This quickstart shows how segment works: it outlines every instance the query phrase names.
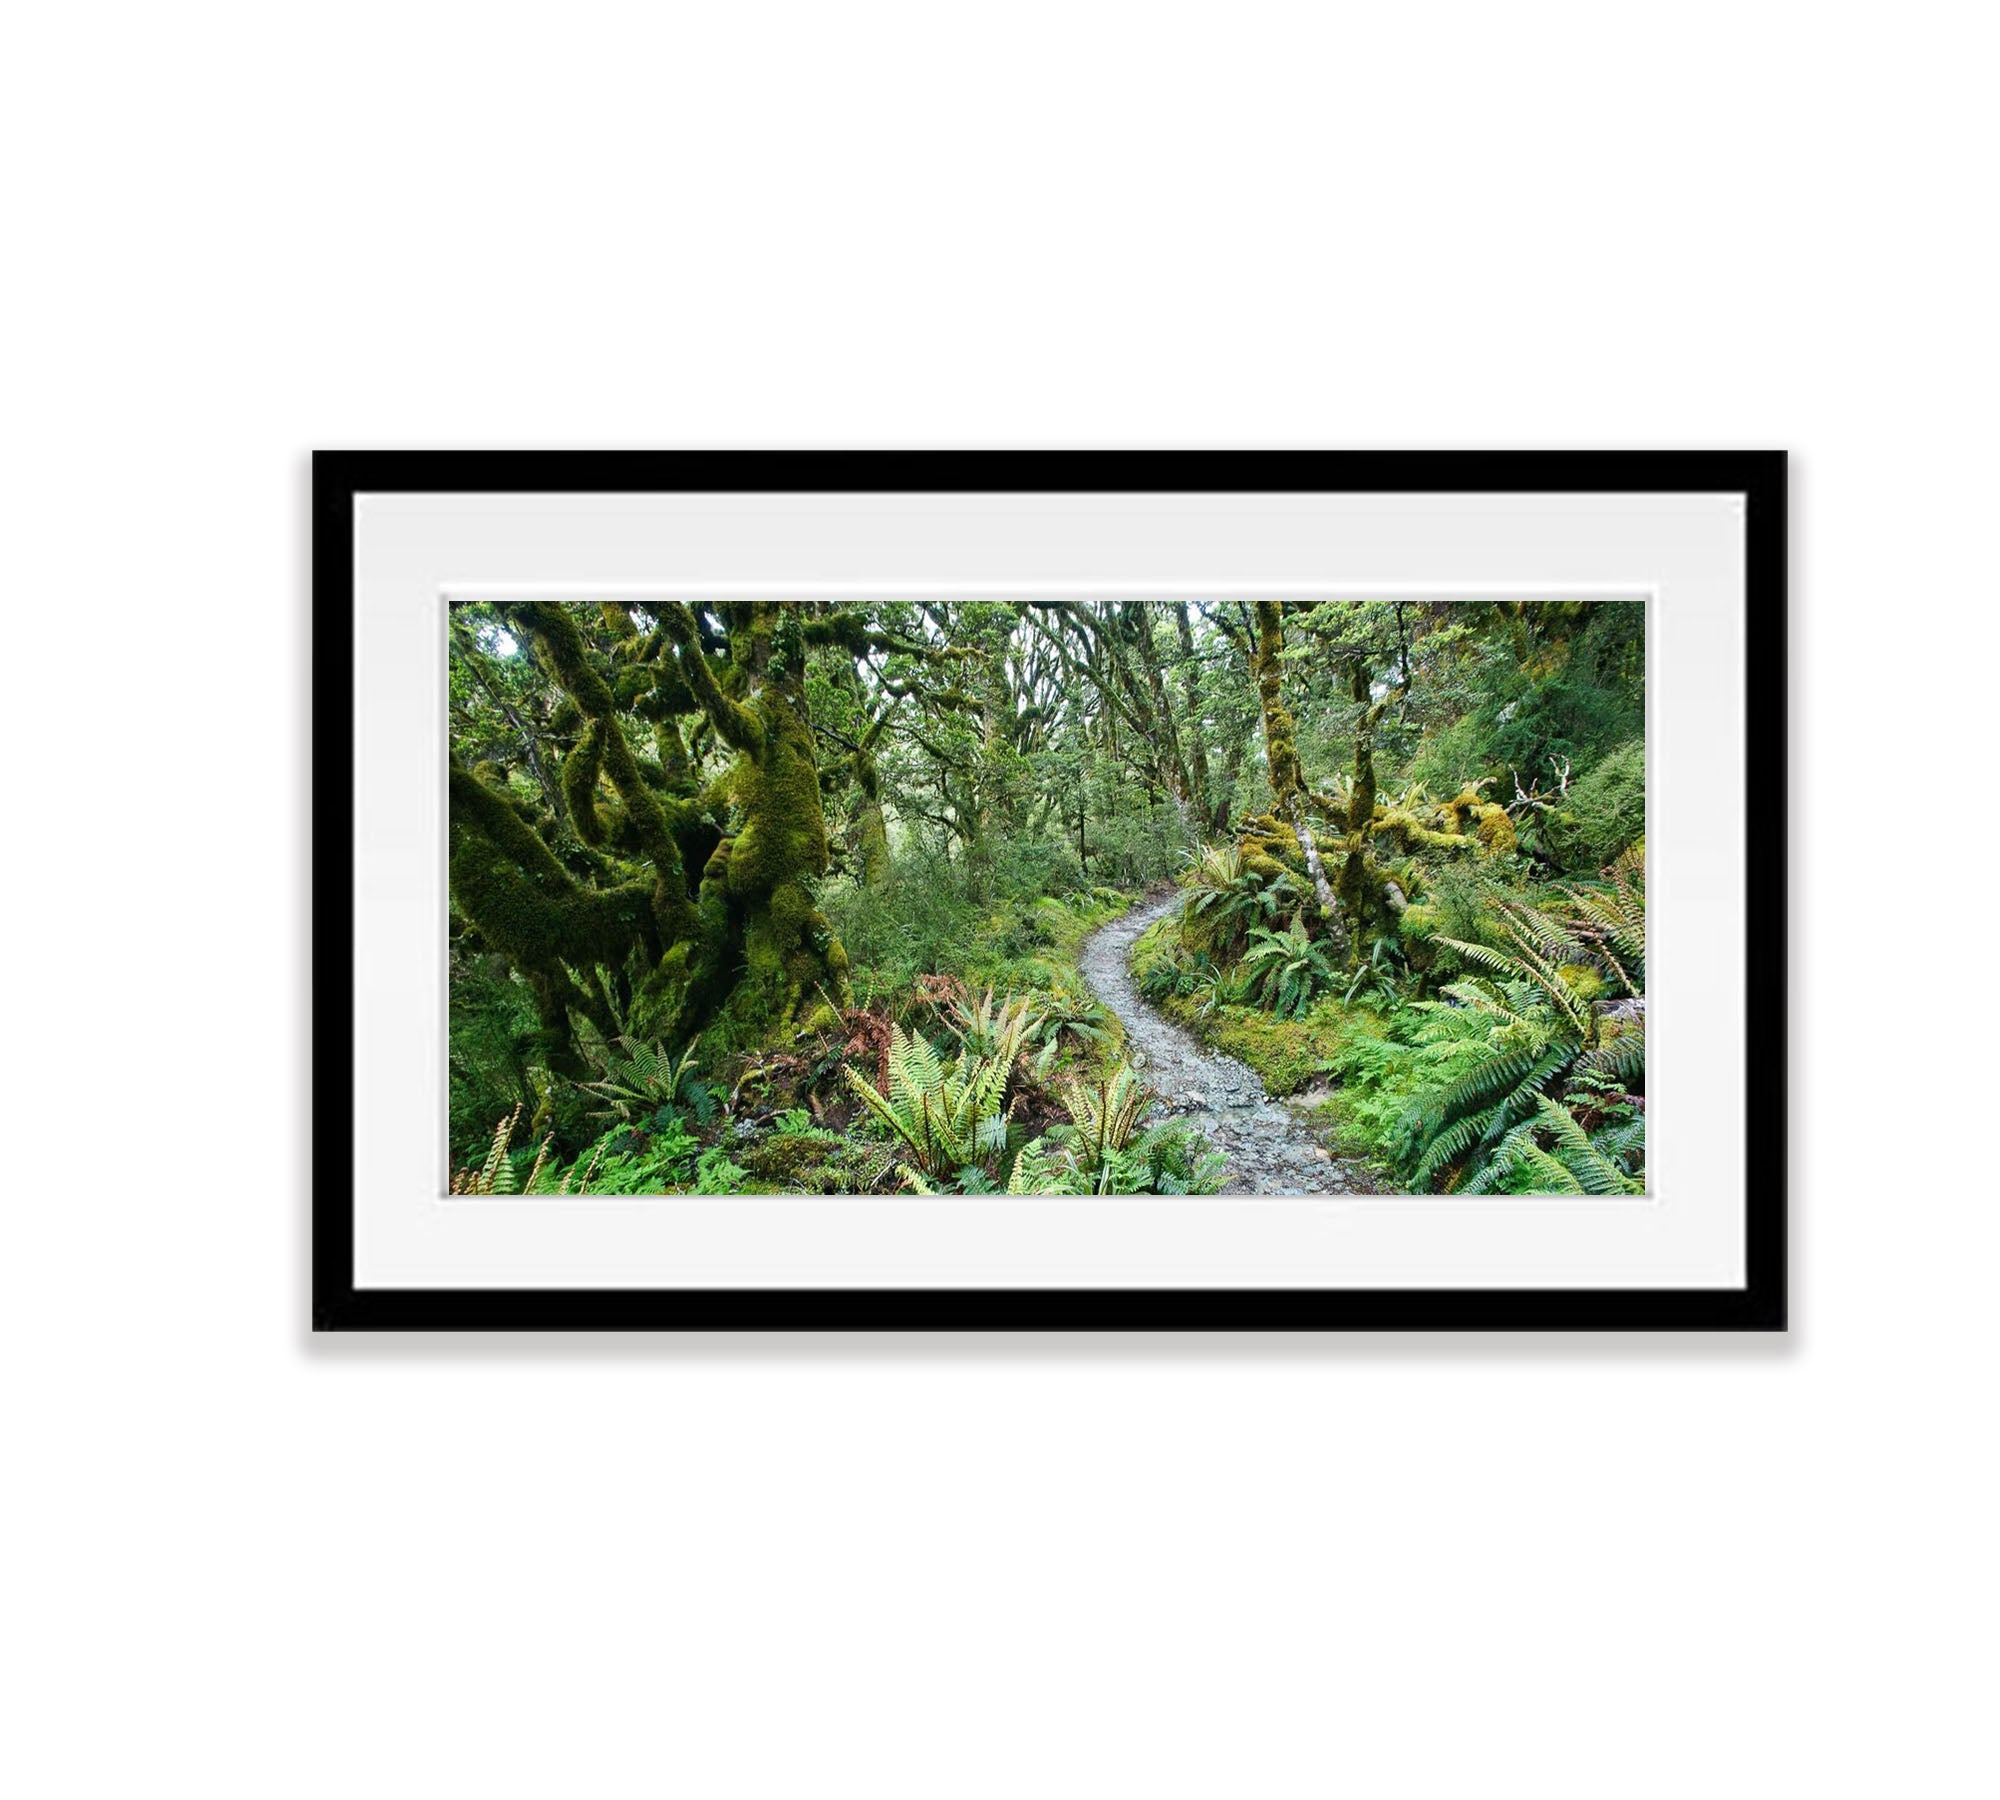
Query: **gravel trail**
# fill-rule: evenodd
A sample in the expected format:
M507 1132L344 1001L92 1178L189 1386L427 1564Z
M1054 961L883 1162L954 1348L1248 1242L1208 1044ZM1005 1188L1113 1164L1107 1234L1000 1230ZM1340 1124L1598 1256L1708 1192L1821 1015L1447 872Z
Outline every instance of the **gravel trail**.
M1336 1157L1297 1113L1268 1094L1256 1072L1238 1059L1203 1047L1188 1031L1156 1011L1141 998L1127 965L1131 946L1149 925L1181 903L1177 894L1144 902L1086 939L1080 957L1080 969L1100 1000L1122 1020L1133 1062L1162 1097L1159 1112L1184 1119L1204 1132L1228 1160L1224 1192L1235 1194L1314 1194L1372 1192L1376 1186L1360 1165Z

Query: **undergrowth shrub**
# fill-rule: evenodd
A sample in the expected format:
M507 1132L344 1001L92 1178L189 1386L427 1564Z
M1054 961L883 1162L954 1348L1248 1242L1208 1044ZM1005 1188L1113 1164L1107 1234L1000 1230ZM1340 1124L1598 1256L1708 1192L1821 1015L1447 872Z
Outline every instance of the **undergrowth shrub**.
M1440 1078L1419 1097L1399 1128L1399 1157L1415 1191L1484 1191L1501 1146L1517 1128L1542 1118L1540 1099L1560 1100L1572 1084L1601 1095L1609 1082L1625 1104L1642 1104L1645 1068L1645 943L1643 855L1629 852L1616 866L1609 887L1568 890L1566 912L1506 900L1495 905L1509 949L1462 941L1453 945L1476 972L1446 988L1444 1001L1421 1003L1417 1041ZM1509 1153L1507 1168L1539 1167L1521 1139Z
M1645 834L1645 755L1643 741L1636 740L1622 745L1572 784L1564 810L1569 815L1581 855L1588 867L1603 867Z

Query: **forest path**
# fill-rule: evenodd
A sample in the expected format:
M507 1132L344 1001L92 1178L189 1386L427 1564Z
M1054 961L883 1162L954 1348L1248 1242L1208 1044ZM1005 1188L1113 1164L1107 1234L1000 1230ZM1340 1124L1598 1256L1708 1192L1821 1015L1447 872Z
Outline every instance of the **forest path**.
M1224 1191L1233 1194L1318 1194L1374 1191L1374 1184L1360 1166L1337 1158L1294 1111L1268 1094L1255 1070L1236 1058L1203 1047L1187 1030L1156 1011L1141 996L1127 966L1131 946L1150 924L1181 905L1180 894L1143 902L1084 941L1079 959L1082 972L1099 999L1121 1019L1135 1065L1161 1096L1160 1112L1194 1124L1227 1156Z

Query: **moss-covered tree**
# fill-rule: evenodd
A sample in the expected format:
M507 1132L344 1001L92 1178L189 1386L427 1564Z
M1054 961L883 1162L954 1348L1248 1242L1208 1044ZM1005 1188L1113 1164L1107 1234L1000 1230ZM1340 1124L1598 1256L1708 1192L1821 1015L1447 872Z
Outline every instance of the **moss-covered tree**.
M1283 695L1284 624L1281 603L1260 600L1255 607L1256 639L1253 665L1262 712L1273 817L1288 829L1320 907L1321 920L1337 948L1344 948L1347 934L1307 812L1305 784L1297 746L1297 725Z
M917 670L948 658L935 646L906 638L857 611L750 601L635 608L522 601L493 608L495 622L525 645L564 698L549 718L549 748L560 748L560 802L536 806L507 783L505 766L474 769L455 757L450 775L453 904L487 946L510 959L535 994L548 1066L566 1074L580 1067L574 1027L585 1020L599 1033L684 1038L709 1030L738 1045L765 1044L829 1019L849 998L846 954L812 895L830 860L820 767L806 693L809 646L861 662L892 653ZM866 749L852 769L866 786Z

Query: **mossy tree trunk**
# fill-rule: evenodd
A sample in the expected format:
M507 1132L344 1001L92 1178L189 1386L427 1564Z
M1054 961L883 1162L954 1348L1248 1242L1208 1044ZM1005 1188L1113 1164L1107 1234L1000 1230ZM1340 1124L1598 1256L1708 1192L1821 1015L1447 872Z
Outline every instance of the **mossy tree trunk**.
M1158 751L1157 762L1168 789L1184 806L1194 806L1194 786L1153 636L1153 608L1146 602L1129 603L1126 620L1144 674L1147 711L1153 723Z
M1395 695L1394 691L1371 703L1372 683L1370 667L1358 656L1349 662L1350 698L1363 709L1355 728L1353 773L1345 819L1348 848L1336 886L1357 943L1378 914L1399 912L1404 904L1400 888L1379 878L1370 856L1378 793L1373 756L1374 736L1384 714Z
M1296 743L1296 725L1282 693L1283 614L1279 602L1258 602L1255 607L1257 634L1253 666L1262 712L1274 816L1293 830L1327 931L1337 950L1345 948L1346 936L1336 895L1329 880L1307 815L1305 788Z
M1177 634L1182 661L1183 685L1187 724L1189 797L1195 816L1205 834L1210 829L1213 812L1209 767L1206 753L1201 690L1201 669L1195 650L1188 607L1183 601L1176 605Z
M456 763L450 772L453 902L486 942L518 968L537 1001L545 1061L560 1074L581 1073L574 1027L583 1020L600 1033L684 1041L712 1027L742 1048L769 1043L828 1020L850 1000L845 952L813 900L811 883L828 868L827 832L805 688L807 615L801 608L766 602L664 607L649 634L621 606L592 610L557 604L512 603L497 611L560 689L571 712L559 777L563 811L578 842L559 857L529 805ZM727 770L704 786L683 723L697 740L729 751ZM821 618L819 641L870 647L865 626ZM651 757L635 751L633 733L650 739Z
M854 774L861 796L855 827L855 850L859 877L863 885L877 893L890 887L893 868L888 835L886 811L881 796L879 768L870 746L857 753L854 759Z
M703 714L736 756L726 780L738 825L713 851L702 876L700 905L711 935L742 946L743 970L719 1008L732 1040L747 1044L770 1042L802 1024L825 1023L850 999L845 951L815 904L809 883L828 868L828 844L805 687L805 644L800 611L778 602L745 602L721 610L728 626L730 685L746 695L740 701L725 690L701 644L698 622L685 606L668 606L661 624L678 646L681 673Z

